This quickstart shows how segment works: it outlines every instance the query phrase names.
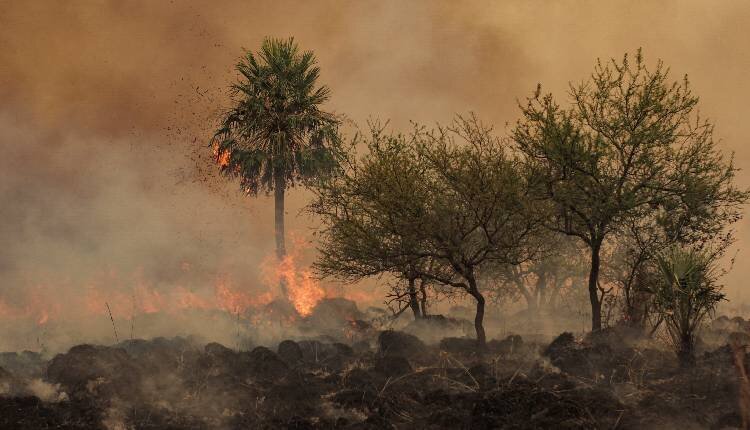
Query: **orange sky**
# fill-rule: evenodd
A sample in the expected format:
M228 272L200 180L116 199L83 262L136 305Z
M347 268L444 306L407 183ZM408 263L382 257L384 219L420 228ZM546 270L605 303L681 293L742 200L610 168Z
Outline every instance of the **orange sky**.
M746 144L750 123L745 119L750 91L744 80L750 75L750 2L630 1L613 2L573 1L440 2L434 1L288 2L132 1L28 2L0 0L0 196L4 200L0 212L0 281L7 291L39 267L74 278L94 267L144 267L147 273L169 280L168 267L186 259L210 267L224 265L250 273L273 247L270 201L245 199L206 166L211 153L204 145L218 110L227 103L223 92L234 76L232 68L244 48L256 49L264 36L295 36L303 48L315 50L322 68L322 79L334 92L329 107L362 124L369 118L390 119L397 129L412 120L430 123L449 121L455 113L473 111L502 131L517 118L516 101L530 94L538 82L561 97L568 81L580 81L590 73L597 57L616 57L642 46L647 63L662 58L678 79L687 72L700 99L701 113L713 119L722 148L735 152L742 186L750 186L750 147ZM749 220L740 225L738 264L726 280L732 298L750 298L741 292L750 269L745 243L750 242ZM306 196L300 191L290 197L290 228L306 235L310 219L296 216Z

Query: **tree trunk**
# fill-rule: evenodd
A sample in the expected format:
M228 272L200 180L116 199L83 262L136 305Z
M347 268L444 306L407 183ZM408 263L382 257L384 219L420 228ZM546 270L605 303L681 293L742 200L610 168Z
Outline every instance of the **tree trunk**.
M417 293L415 285L415 278L411 278L408 280L409 284L408 290L409 300L409 304L413 312L415 320L419 320L422 316L418 300Z
M546 300L547 286L547 275L545 271L541 271L537 280L536 291L537 298L536 305L536 311L535 315L538 315L540 311L544 306Z
M548 298L546 305L547 309L551 311L557 309L557 301L560 295L561 283L555 278L553 285L553 289ZM566 280L563 280L563 285Z
M690 367L694 365L695 361L694 348L692 336L688 334L683 333L680 337L680 343L677 354L679 362L682 367Z
M474 280L469 281L470 286L469 293L476 301L476 311L474 324L477 337L477 344L480 351L486 349L486 334L483 326L483 322L485 307L485 298L479 291Z
M601 330L601 304L599 300L598 289L598 282L600 267L600 257L601 241L595 242L592 243L591 252L591 266L588 285L590 300L592 311L592 332L599 331Z
M285 178L281 175L276 175L274 187L275 207L275 232L276 252L278 261L281 262L286 255L285 242L285 230L284 226L285 210L285 191L286 183ZM283 277L280 281L280 288L282 296L285 300L288 298L286 283Z
M524 297L527 303L527 310L529 315L536 315L538 311L536 306L537 304L536 297L532 294L525 294Z
M426 290L425 283L424 279L420 279L420 291L421 297L420 304L422 317L426 317L428 316L427 309L427 295Z
M643 314L640 307L642 303L640 295L636 290L635 292L636 272L637 268L635 265L631 269L630 274L623 288L625 308L623 318L628 326L635 328L641 329L645 328L644 321L642 318Z
M641 292L637 292L631 291L628 296L626 303L626 316L625 314L626 323L631 327L645 332L646 324L646 317L647 313L646 309L647 305L647 300Z
M524 298L527 303L527 309L530 313L534 313L534 307L535 302L533 297L524 284L522 279L516 277L514 280L515 286L516 284L518 290Z

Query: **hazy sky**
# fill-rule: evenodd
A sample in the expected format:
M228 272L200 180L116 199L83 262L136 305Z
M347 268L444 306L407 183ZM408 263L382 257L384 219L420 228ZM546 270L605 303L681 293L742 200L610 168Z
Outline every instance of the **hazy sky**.
M19 287L38 286L45 295L58 288L75 295L81 281L99 272L139 273L165 283L181 280L180 262L190 262L194 273L232 272L248 285L257 286L257 265L273 248L270 200L244 198L209 167L210 150L205 146L218 111L226 105L225 89L234 77L233 67L244 48L257 49L264 36L295 37L303 48L315 50L322 70L321 80L334 91L328 107L364 125L368 118L390 119L397 129L412 120L430 123L449 121L455 113L475 112L502 133L518 116L516 101L530 95L538 82L562 98L568 81L580 81L590 73L597 58L619 57L642 46L647 64L663 58L677 80L688 73L703 114L713 120L723 148L735 152L738 167L750 169L748 108L750 65L750 1L639 1L477 2L431 1L309 2L117 1L43 2L2 0L0 6L0 297L12 302ZM750 270L745 244L750 242L749 220L740 225L738 263L727 281L732 296L737 297ZM294 218L306 199L299 191L290 197L288 225L300 235L308 234L309 218ZM750 186L747 171L740 173L740 184Z

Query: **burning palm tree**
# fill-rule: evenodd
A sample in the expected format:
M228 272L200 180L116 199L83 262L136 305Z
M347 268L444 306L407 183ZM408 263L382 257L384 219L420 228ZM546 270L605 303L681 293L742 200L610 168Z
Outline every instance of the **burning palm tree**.
M286 254L284 226L284 204L285 190L300 182L332 169L335 165L334 154L339 145L338 127L341 121L336 115L321 110L321 105L329 99L330 93L329 87L316 85L320 72L312 51L300 52L297 44L292 38L285 40L266 38L258 53L247 52L235 68L242 77L231 87L233 107L224 115L220 126L212 139L218 163L226 175L239 178L244 191L254 196L260 191L275 193L275 237L277 259L282 262ZM282 294L286 297L286 287L281 281Z

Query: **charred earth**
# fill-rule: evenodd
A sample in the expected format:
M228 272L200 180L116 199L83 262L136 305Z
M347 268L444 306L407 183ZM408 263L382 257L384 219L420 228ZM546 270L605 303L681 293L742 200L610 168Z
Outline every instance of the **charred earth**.
M749 337L750 324L740 318L720 318L708 327L696 365L689 369L680 368L673 353L658 347L656 343L623 329L607 329L594 336L579 337L568 332L543 342L512 335L490 341L486 350L478 351L473 339L448 336L437 342L425 341L410 333L374 328L350 318L363 317L357 311L325 320L326 335L302 336L268 345L241 349L182 337L127 340L115 345L78 345L51 358L30 352L0 354L0 428L29 429L272 429L279 428L302 429L536 429L540 428L621 429L725 429L742 427L739 397L738 357L728 344Z

